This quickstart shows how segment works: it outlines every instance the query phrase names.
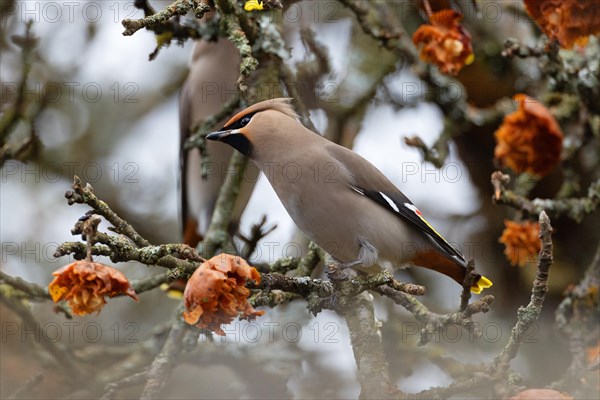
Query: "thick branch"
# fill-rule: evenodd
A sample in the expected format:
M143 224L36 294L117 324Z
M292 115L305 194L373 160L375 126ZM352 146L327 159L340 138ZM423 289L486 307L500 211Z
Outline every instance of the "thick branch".
M375 318L372 297L367 293L363 293L350 300L343 311L348 327L353 351L358 371L358 375L361 385L360 399L376 399L397 398L401 393L392 385L389 377L388 364L383 349L382 336L380 330L381 323Z
M46 300L51 299L49 295L46 288L40 285L33 283L28 282L18 277L14 277L7 274L0 270L0 283L9 285L15 289L20 291L26 294L28 299L33 300Z

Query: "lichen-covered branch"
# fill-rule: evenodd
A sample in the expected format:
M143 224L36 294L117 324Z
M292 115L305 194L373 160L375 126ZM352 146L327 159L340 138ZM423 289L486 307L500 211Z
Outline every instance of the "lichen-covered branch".
M18 277L11 276L0 270L0 284L5 284L12 287L12 288L21 292L26 295L28 299L33 300L49 300L50 298L46 288L37 284L28 282Z
M139 279L130 281L132 287L135 291L138 294L149 291L161 286L162 284L167 283L171 280L169 274L170 273L161 273L157 274L154 274L150 276Z
M423 345L429 342L435 334L449 325L459 325L472 332L476 338L481 335L475 328L475 324L471 318L474 314L488 312L494 299L493 295L487 295L470 304L463 310L455 313L445 314L439 314L432 312L423 304L410 294L400 291L394 290L388 286L384 285L378 287L375 291L388 297L411 313L418 321L424 324L424 325L418 345Z
M419 400L442 399L446 399L461 393L472 393L474 389L483 388L490 385L493 380L490 376L484 373L478 373L473 377L465 380L454 382L447 386L443 387L433 387L410 396L411 399Z
M472 298L471 289L477 276L474 272L475 268L475 264L473 258L467 263L466 270L466 274L463 283L463 289L461 295L461 300L460 304L459 311L464 311L468 307L471 296Z
M324 258L323 250L319 247L313 242L309 242L307 254L301 259L298 265L294 271L293 270L293 275L299 277L306 276L310 276L316 267Z
M388 369L388 365L383 348L382 337L380 330L381 323L375 317L371 294L364 292L348 301L346 305L341 310L347 322L355 360L358 371L358 376L361 386L360 398L367 399L380 399L397 398L401 393L391 382Z
M432 313L412 295L423 295L426 288L414 284L397 282L389 272L372 275L360 275L348 280L331 282L307 277L322 259L322 251L312 243L306 256L300 259L291 259L286 262L297 276L287 276L275 273L262 272L260 284L248 283L249 288L258 289L250 298L251 304L274 307L297 299L304 299L310 311L315 314L324 309L336 310L344 315L348 324L362 388L362 396L366 398L388 398L403 395L390 382L379 326L374 316L372 301L367 291L372 290L388 297L402 305L427 327L422 332L421 344L426 343L436 330L451 324L473 327L472 315L488 310L494 297L486 296L471 304L467 304L469 296L461 296L461 310L457 313L442 315ZM195 250L181 244L150 245L139 247L129 238L136 235L134 228L121 219L102 201L94 196L92 186L84 186L76 180L74 186L75 192L68 195L69 202L77 201L88 204L95 208L75 224L72 234L83 234L89 245L79 242L61 244L57 250L57 256L71 253L82 258L87 257L88 248L92 255L108 255L114 262L135 260L149 265L158 265L171 269L166 273L161 273L131 282L137 293L158 287L162 283L176 278L189 276L204 259ZM141 398L153 399L158 397L174 366L174 360L181 351L187 326L180 319L176 319L169 331L168 338L148 371L143 374L147 381ZM223 214L214 217L209 230L227 235L226 229L236 189L236 177L232 174L225 183L221 197L222 204L218 203L217 207ZM128 234L111 235L85 227L90 224L98 226L100 212L123 227L119 230ZM106 393L112 397L118 387L114 387ZM472 282L465 279L465 287L470 288ZM141 236L137 242L148 243ZM264 271L271 271L277 267L273 265ZM208 249L201 254L207 256ZM135 380L143 379L141 374Z
M552 251L552 229L549 218L546 213L542 211L539 216L540 232L540 238L542 246L539 254L536 279L533 284L531 298L529 304L525 307L520 307L518 311L518 320L513 328L508 342L499 355L495 357L488 370L499 378L504 376L507 372L511 361L516 356L522 341L531 326L539 317L546 294L548 290L548 279L549 269L553 262Z
M259 64L253 53L251 45L246 32L241 26L240 17L234 11L234 7L229 0L216 0L215 5L221 13L221 28L228 39L232 42L239 52L241 57L240 70L240 76L236 84L241 92L245 92L248 88L244 83L245 78L253 71L256 70Z
M196 18L201 19L206 12L210 11L210 7L202 1L198 0L176 0L162 11L137 20L125 19L122 22L122 26L126 28L122 35L126 36L130 36L134 34L139 30L143 28L154 29L159 25L175 16L182 16L193 10Z
M201 261L195 260L177 258L173 254L182 255L177 249L187 246L182 244L169 244L157 246L147 246L142 248L138 248L132 245L130 241L122 237L109 235L101 232L96 233L96 241L102 245L92 245L92 255L103 256L109 257L113 263L132 261L136 261L148 265L154 265L166 268L170 270L168 274L170 280L189 276L199 266ZM77 259L85 259L87 246L80 242L65 242L58 246L54 256L59 257L71 254Z
M252 296L249 300L250 304L254 307L265 306L273 308L279 305L284 304L295 300L303 298L298 295L293 293L275 289L276 290L260 290Z
M74 176L74 181L72 185L73 191L68 191L65 195L69 205L77 204L86 204L96 211L96 213L104 217L108 222L112 224L116 232L125 236L132 240L135 245L139 247L144 247L150 244L147 240L142 237L125 221L112 211L104 201L98 199L93 192L93 188L88 184L84 187L81 180L78 176Z
M493 201L497 204L507 205L516 209L524 212L529 215L538 215L543 211L555 218L564 215L580 223L586 215L595 211L600 203L600 179L593 182L588 189L587 196L579 198L557 199L539 199L530 200L510 190L506 189L505 185L510 181L509 176L498 171L492 174L491 181L495 191Z

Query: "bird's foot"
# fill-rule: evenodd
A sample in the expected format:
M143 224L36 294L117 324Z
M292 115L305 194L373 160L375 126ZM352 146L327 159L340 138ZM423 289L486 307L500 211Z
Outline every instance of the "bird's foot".
M329 264L326 273L329 279L333 281L344 281L350 279L350 273L347 268L343 268L342 265L333 263L335 264Z
M349 279L352 275L351 268L361 264L361 261L352 261L354 262L344 263L336 262L329 264L326 273L331 281L344 281Z

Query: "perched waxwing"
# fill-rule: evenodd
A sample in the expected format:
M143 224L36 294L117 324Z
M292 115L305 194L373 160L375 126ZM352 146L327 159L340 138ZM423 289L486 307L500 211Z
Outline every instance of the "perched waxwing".
M353 151L331 142L303 126L287 99L274 99L255 104L237 114L227 122L221 130L207 135L207 139L228 144L253 160L266 176L292 219L305 234L334 258L341 269L351 267L367 272L376 272L380 263L398 266L412 264L440 272L462 284L466 275L466 261L462 254L454 248L426 221L417 207L372 164ZM477 293L493 284L490 280L478 274L471 290Z
M198 41L195 45L190 65L190 72L181 90L179 110L180 124L180 210L183 229L183 241L194 248L202 239L209 225L220 188L226 177L228 164L233 150L218 143L208 142L206 148L209 158L206 170L206 177L202 178L201 169L202 160L198 149L184 150L184 143L196 126L207 118L221 110L223 103L230 101L237 94L236 87L241 59L238 51L229 40L220 40L216 42ZM231 218L231 232L235 233L243 211L248 203L255 182L245 180Z

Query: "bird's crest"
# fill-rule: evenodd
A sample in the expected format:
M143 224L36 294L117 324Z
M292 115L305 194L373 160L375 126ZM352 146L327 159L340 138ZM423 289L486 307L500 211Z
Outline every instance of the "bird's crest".
M291 98L276 98L257 103L238 113L229 120L224 126L227 127L234 123L238 120L245 116L250 114L254 114L263 111L270 110L274 110L283 113L283 114L295 119L298 120L298 116L291 104Z

